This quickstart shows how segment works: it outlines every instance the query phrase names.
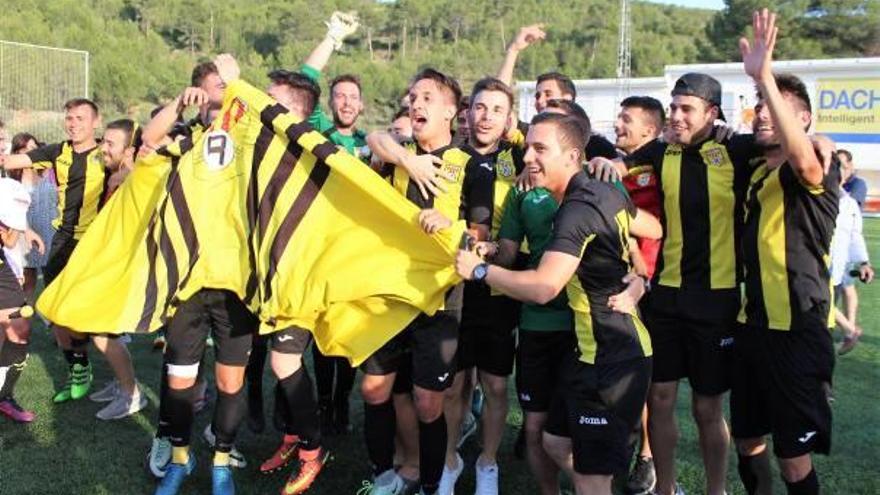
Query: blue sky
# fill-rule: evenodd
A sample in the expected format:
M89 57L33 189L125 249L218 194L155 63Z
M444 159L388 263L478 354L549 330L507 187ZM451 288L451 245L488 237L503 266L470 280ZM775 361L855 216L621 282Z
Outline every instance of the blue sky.
M723 0L647 0L652 3L671 4L692 7L696 7L712 9L721 9L725 6Z

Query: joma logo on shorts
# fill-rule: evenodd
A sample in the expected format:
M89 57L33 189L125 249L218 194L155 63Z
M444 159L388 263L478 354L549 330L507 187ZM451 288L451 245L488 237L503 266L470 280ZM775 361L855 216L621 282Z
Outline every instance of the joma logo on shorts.
M579 421L579 425L607 425L608 423L607 419L603 417L596 417L580 416Z

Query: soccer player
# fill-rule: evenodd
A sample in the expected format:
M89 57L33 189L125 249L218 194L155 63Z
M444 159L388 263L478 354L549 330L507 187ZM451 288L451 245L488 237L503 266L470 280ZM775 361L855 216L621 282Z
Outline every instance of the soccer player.
M667 123L669 142L651 141L623 158L630 170L638 170L646 167L653 171L661 192L664 229L664 240L658 258L651 291L644 306L647 326L651 333L654 355L653 377L649 399L649 430L657 477L657 492L664 495L682 492L675 482L674 456L679 433L674 419L679 379L687 377L693 390L692 411L697 425L709 495L724 494L729 436L722 410L723 395L729 388L727 365L734 321L739 308L737 243L742 227L742 204L748 177L749 161L757 152L750 136L737 136L719 144L714 138L716 120L720 117L721 87L715 79L705 74L687 73L677 80L672 92L671 109Z
M1 178L0 183L0 332L6 339L0 339L0 413L18 423L31 423L35 418L35 414L19 406L13 395L16 384L25 366L28 355L27 351L30 334L30 325L26 319L17 318L10 321L11 315L26 305L26 299L20 282L7 260L4 248L15 246L20 235L24 235L28 230L26 217L30 201L30 196L21 184L10 178Z
M497 452L502 439L507 417L507 377L512 373L515 353L515 331L519 317L519 303L504 295L492 294L485 284L465 283L463 308L458 350L458 372L447 394L445 411L449 432L446 464L438 494L450 495L465 465L457 452L462 420L471 403L462 399L470 397L472 384L467 378L476 368L484 399L482 422L482 450L476 462L476 492L480 494L498 494ZM490 172L494 180L493 194L492 239L497 236L507 193L515 186L516 177L523 171L521 143L515 146L504 139L512 125L513 93L507 85L494 78L485 78L475 83L469 99L470 106L466 111L468 143L465 148L479 165Z
M33 168L37 170L54 168L58 184L58 216L52 224L58 230L53 238L48 261L44 269L44 284L49 285L65 266L77 243L97 215L107 188L105 167L94 131L101 125L101 118L96 104L90 100L80 98L68 101L65 105L65 130L69 140L65 142L44 146L27 153L0 157L0 163L7 170ZM68 364L68 380L52 399L57 403L80 399L87 395L92 382L92 369L87 352L88 337L53 324L57 341Z
M168 389L166 397L169 424L166 429L171 435L172 459L156 489L156 495L175 495L195 467L195 456L191 455L189 447L193 416L193 406L195 386L208 335L213 332L215 344L215 374L218 391L212 430L216 437L212 474L212 488L215 495L232 494L235 490L230 465L230 453L238 426L243 418L246 409L242 399L244 372L258 320L234 293L208 287L200 290L180 305L167 326L165 360L167 369ZM218 56L214 66L222 83L237 79L239 74L238 65L230 56Z
M830 330L833 308L828 261L838 208L838 192L841 180L838 160L826 170L807 135L812 119L810 99L805 84L793 75L772 73L772 59L778 31L775 15L764 9L753 16L753 40L739 40L745 72L755 80L759 100L753 125L756 142L764 148L763 160L752 173L747 197L745 226L742 237L742 250L745 269L744 300L735 339L735 361L731 399L731 417L739 460L739 475L748 494L772 493L766 435L773 436L773 448L788 494L819 494L821 485L811 460L811 452L829 454L833 418L825 390L832 378L834 354Z
M390 396L396 379L404 379L410 371L418 418L421 493L432 494L437 492L443 471L447 442L447 426L444 414L444 391L452 384L456 370L456 360L463 287L459 285L448 291L444 307L433 316L420 315L402 332L366 360L362 367L365 374L362 384L366 441L375 476L371 494L398 494L404 489L404 480L393 467L395 423L395 413ZM461 217L485 240L491 226L493 177L490 170L461 149L452 146L452 123L458 112L461 90L455 80L433 69L425 69L414 77L409 88L410 114L415 142L401 146L389 133L378 131L367 136L372 152L387 164L381 170L390 176L393 186L421 209L419 221L423 229L430 234L449 226Z
M661 232L659 222L636 210L621 192L612 185L589 179L581 169L587 129L582 120L572 116L544 113L535 118L527 136L526 165L535 185L546 188L561 206L555 217L553 235L536 270L513 271L485 263L473 252L460 250L456 260L457 271L463 278L483 281L492 287L527 303L548 304L568 285L569 306L573 309L577 346L571 346L566 354L561 387L551 406L544 435L544 446L558 465L571 474L578 494L611 494L611 475L626 468L629 460L629 435L638 422L650 379L651 349L647 332L635 313L635 305L644 290L644 279L630 274L628 233L658 238Z
M409 110L406 108L400 108L395 114L392 119L391 124L388 130L389 133L397 138L402 142L412 140L412 123L409 114Z
M124 342L116 335L92 335L92 341L105 357L113 370L115 379L109 382L101 389L89 395L89 399L95 402L107 402L107 405L96 413L96 418L104 420L120 419L131 415L145 408L148 400L142 393L137 383L131 357ZM133 121L126 119L111 122L106 127L100 146L102 160L109 174L104 202L113 194L133 167L134 158L140 145L140 129Z
M630 155L660 136L665 123L665 112L661 103L654 98L645 96L631 96L623 100L614 126L616 138L615 145L623 156ZM628 170L622 181L635 206L649 212L659 219L662 215L660 198L656 175L651 167L637 167ZM648 409L646 404L642 414L640 450L628 478L626 487L629 493L636 494L651 493L656 483L656 477L648 434ZM634 244L638 248L633 254L634 267L639 274L645 276L650 280L654 274L661 241L656 239L637 238Z

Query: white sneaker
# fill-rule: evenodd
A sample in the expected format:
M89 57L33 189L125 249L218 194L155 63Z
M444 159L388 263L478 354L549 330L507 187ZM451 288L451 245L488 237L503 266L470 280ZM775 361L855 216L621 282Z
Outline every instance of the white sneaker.
M456 468L450 469L445 464L442 475L436 495L454 495L454 491L455 485L463 470L464 466L464 462L460 455L456 452Z
M97 418L103 420L113 420L125 418L138 412L146 407L148 401L146 397L140 393L139 387L136 387L132 395L128 395L120 390L114 399L106 406L95 414Z
M406 487L405 481L398 475L394 469L389 469L377 476L371 484L369 481L364 481L361 488L356 495L401 495Z
M154 437L152 443L151 447L147 455L147 466L150 472L157 478L163 478L165 475L165 471L172 458L172 446L168 437Z
M119 382L114 379L105 384L100 390L96 391L89 395L89 400L93 402L109 402L114 400L119 393Z
M475 495L498 495L499 491L499 469L497 463L494 463L490 465L481 465L478 458L476 465L476 484Z
M230 452L229 465L234 468L245 468L247 465L246 457L233 446ZM216 437L212 429L212 423L208 423L203 433L203 437L207 444L213 449L216 442Z

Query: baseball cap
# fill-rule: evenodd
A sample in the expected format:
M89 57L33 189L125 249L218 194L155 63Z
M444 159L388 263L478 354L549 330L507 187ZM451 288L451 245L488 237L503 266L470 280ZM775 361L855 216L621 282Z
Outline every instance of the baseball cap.
M26 217L30 202L30 196L27 192L22 184L10 178L0 178L0 223L14 230L23 231L27 229L27 221Z
M677 95L690 96L698 97L718 107L718 119L726 121L721 108L722 95L720 82L714 78L706 74L700 73L686 73L677 80L671 94L673 97Z

